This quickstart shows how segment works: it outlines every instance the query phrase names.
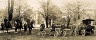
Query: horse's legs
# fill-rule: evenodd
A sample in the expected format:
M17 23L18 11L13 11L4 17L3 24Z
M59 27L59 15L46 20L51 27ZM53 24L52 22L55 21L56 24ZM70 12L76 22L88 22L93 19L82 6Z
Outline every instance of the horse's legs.
M31 34L31 30L33 29L29 28L29 34Z
M4 32L4 28L3 27L2 32Z
M8 32L8 28L6 28L7 34Z
M17 26L15 29L15 32L17 32Z
M20 31L21 33L21 29L20 27Z

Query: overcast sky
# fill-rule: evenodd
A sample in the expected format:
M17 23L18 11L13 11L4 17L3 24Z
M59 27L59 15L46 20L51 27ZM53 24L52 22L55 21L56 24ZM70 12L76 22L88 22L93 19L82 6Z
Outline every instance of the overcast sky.
M75 0L50 0L54 3L52 4L56 4L57 6L62 7L62 3L64 6L64 4L69 3L73 3L77 1ZM40 6L39 1L43 1L41 0L27 0L28 5L29 5L35 9L38 9ZM2 9L6 8L7 5L7 1L9 0L0 0L0 9ZM96 3L96 0L79 0L83 3L87 3L91 4L96 4L95 1ZM46 1L47 0L45 0L45 1Z

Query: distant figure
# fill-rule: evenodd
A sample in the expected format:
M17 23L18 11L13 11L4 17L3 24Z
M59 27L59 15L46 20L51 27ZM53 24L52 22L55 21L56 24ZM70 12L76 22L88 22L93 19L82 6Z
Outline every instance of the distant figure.
M52 28L50 34L50 36L58 36L58 31L57 33L55 24L52 24Z
M5 17L4 22L4 27L8 26L7 25L7 21L8 21Z
M4 23L1 23L1 29L4 33Z
M5 17L4 22L4 27L6 28L7 34L8 32L9 27L10 29L9 22Z
M55 24L53 24L52 27L51 32L55 32Z
M27 19L27 25L29 29L29 34L31 34L32 28L32 26L30 24L30 19Z
M21 26L20 28L21 23L20 25L20 19L18 17L16 20L16 25L15 30L17 33L17 29L20 29L21 32Z
M46 35L45 29L45 25L43 24L41 24L40 27L40 34L39 35L43 37Z
M42 24L40 26L40 31L45 31L45 26L46 25Z
M5 17L4 22L5 25L7 21L8 21Z
M24 32L28 31L27 30L27 24L25 22L24 27Z
M9 22L7 21L5 25L7 33L8 33L8 30L10 26L9 27Z
M61 30L61 34L59 35L63 36L64 31L65 27L65 25L61 25L60 30Z
M17 24L16 20L14 24L15 26L15 32L17 32Z
M22 20L20 18L20 23L19 21L20 25L20 28L19 26L20 32L22 28L23 30L22 24Z
M32 28L34 28L33 25L35 21L33 19L30 24Z
M9 20L8 22L8 28L12 28L12 26Z

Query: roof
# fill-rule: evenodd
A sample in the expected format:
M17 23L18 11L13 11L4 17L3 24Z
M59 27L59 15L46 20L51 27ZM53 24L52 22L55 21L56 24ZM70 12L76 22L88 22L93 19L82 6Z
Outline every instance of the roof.
M96 21L92 19L84 19L86 20L82 20L85 21Z

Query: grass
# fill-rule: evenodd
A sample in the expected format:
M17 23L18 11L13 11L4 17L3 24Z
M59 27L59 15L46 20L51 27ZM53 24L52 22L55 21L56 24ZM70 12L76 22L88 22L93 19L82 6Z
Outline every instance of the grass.
M37 29L33 29L32 32L33 33L29 35L22 31L20 36L18 33L10 32L9 34L3 33L0 34L0 40L96 40L96 36L74 36L62 37L58 37L60 36L56 37L50 36L48 35L44 37L39 36L38 34L39 30ZM46 31L47 33L51 31L49 29L45 29L48 31Z

